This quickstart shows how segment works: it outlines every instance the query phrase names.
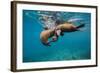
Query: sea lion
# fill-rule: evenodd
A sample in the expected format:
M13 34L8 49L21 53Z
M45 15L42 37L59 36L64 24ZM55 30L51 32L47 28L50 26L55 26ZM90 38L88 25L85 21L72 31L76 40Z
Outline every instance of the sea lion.
M53 36L55 36L55 30L61 30L61 34L64 32L70 32L79 31L79 28L84 27L84 24L78 25L80 26L75 26L74 24L70 23L66 23L68 22L61 24L60 23L57 27L56 25L56 29L51 30L53 29L48 29L41 32L40 36L41 42L45 45L50 46L50 42L53 42L53 40L49 41L47 40ZM58 37L57 34L56 36Z
M78 29L85 26L83 25L85 24L78 25L80 26L75 26L74 24L66 22L66 23L58 25L56 28L57 29L61 30L63 32L72 32L80 30Z

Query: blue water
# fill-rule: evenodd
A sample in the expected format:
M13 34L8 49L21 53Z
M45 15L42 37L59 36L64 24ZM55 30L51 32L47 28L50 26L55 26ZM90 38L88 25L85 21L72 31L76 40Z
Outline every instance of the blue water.
M70 12L58 12L61 14L61 18L65 19L63 20L68 20L70 18L82 18L82 20L85 24L85 27L82 28L82 31L78 31L69 33L63 33L65 34L64 36L60 36L60 37L57 42L51 43L51 46L46 46L41 43L40 39L40 35L41 31L43 31L44 30L41 24L42 24L39 19L39 15L37 14L39 14L37 10L23 10L23 62L34 62L51 61L60 61L67 60L65 61L70 60L81 60L85 59L83 60L91 59L91 30L90 32L91 28L90 29L91 25L91 14L89 13ZM45 11L41 11L40 12L45 14L48 13L46 14L55 13L53 12ZM80 25L78 24L82 21L78 21L73 23L76 25Z

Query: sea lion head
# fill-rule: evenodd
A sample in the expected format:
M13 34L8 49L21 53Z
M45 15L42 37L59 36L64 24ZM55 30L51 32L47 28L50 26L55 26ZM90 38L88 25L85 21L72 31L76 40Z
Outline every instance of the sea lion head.
M52 41L48 41L50 37L52 37L54 34L54 30L49 29L47 30L42 31L40 35L40 39L42 43L43 44L47 46L50 46L50 42Z

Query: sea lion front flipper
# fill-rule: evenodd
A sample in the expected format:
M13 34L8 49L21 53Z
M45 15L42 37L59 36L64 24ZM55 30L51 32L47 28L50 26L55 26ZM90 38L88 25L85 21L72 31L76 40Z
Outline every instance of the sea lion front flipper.
M64 36L64 32L61 32L60 35L63 36Z
M42 41L43 45L47 46L51 46L50 43L50 42L45 43L43 42Z

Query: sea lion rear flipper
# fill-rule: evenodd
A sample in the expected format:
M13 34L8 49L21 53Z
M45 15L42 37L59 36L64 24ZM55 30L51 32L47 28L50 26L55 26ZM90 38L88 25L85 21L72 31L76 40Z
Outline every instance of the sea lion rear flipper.
M77 28L81 28L85 26L85 24L82 24L76 27Z

